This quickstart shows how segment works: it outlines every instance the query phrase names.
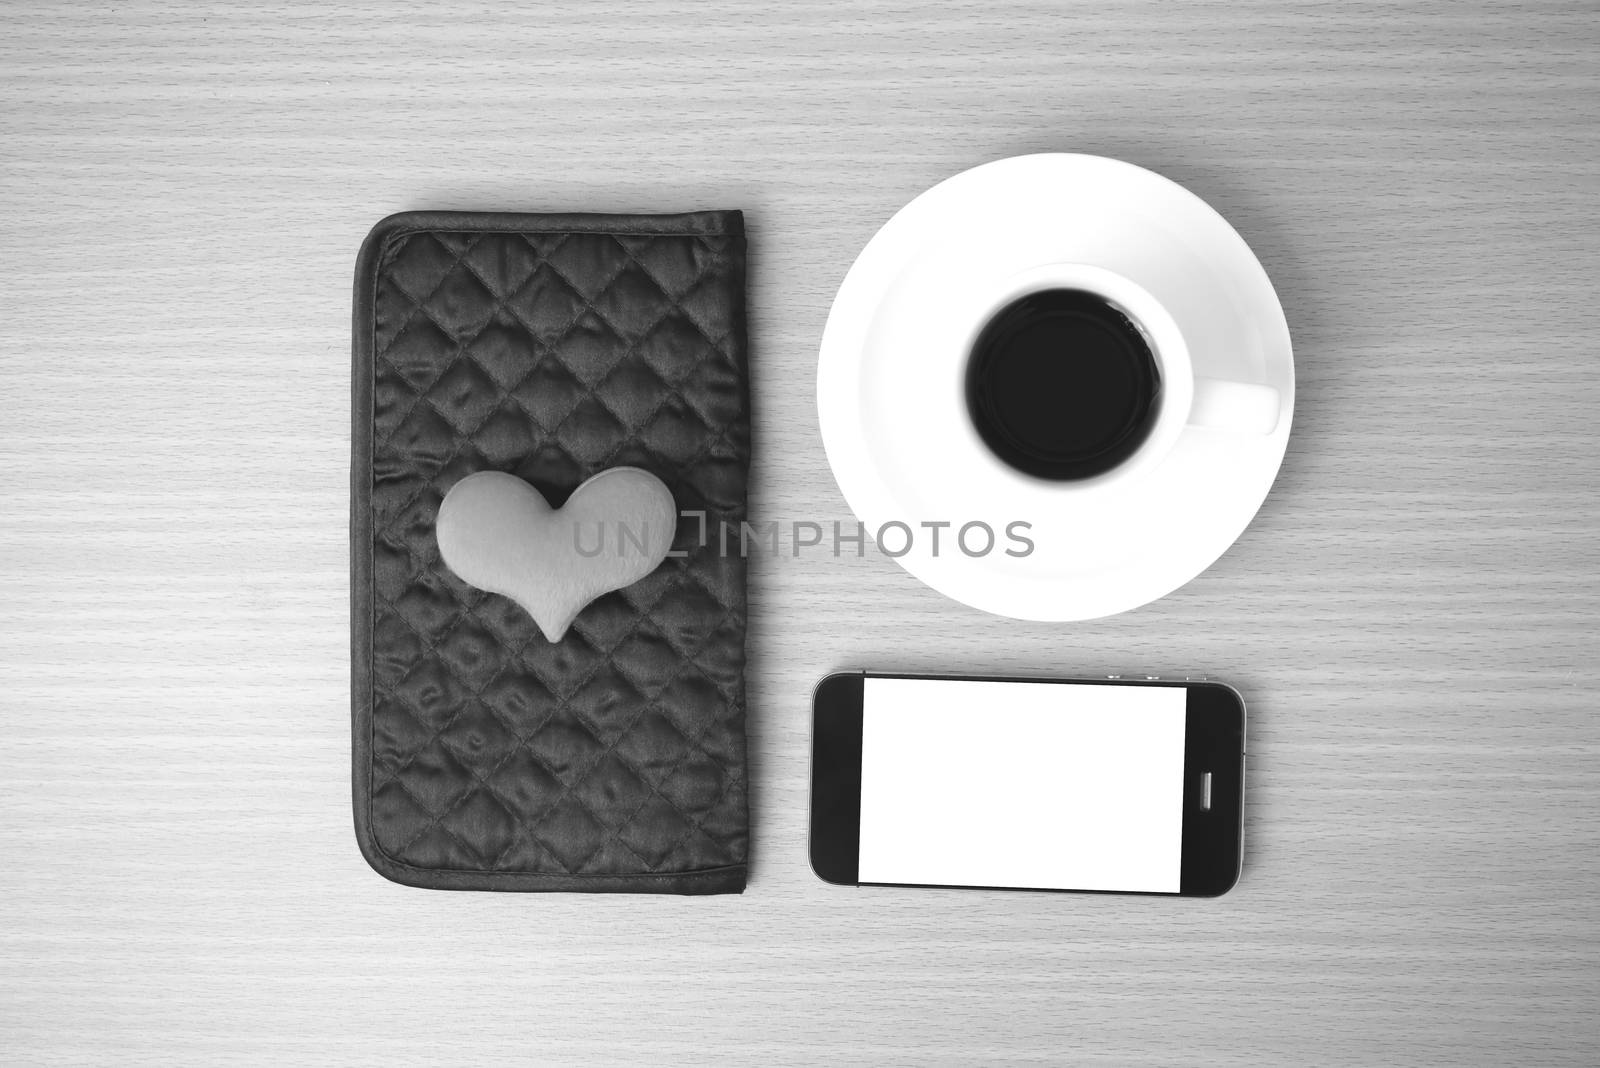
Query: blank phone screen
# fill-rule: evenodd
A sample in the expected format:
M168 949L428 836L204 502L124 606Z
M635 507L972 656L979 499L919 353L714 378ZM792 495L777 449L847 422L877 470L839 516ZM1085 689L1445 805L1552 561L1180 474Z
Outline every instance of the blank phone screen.
M859 862L860 882L1178 893L1181 876L1186 689L1180 686L1102 685L867 677L864 681Z

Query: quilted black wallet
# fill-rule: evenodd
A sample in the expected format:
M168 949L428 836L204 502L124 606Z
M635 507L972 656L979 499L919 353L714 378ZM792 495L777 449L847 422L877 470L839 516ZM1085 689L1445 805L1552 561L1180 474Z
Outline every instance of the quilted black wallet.
M745 520L749 447L742 215L734 210L674 215L406 213L379 222L361 248L355 284L351 554L354 812L360 850L378 872L399 883L441 889L709 894L743 891L748 843L744 719L745 561L719 550L717 531ZM561 641L551 644L513 601L462 584L441 562L433 528L443 494L468 473L510 471L537 487L555 508L587 477L618 464L648 469L672 490L681 514L674 555L643 580L589 604Z

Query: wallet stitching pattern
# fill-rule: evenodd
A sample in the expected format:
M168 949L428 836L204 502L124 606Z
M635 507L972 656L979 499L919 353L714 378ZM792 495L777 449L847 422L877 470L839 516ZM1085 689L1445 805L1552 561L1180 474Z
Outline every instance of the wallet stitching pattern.
M476 237L461 252L433 290L423 297L419 299L401 291L414 308L405 321L394 329L396 336L403 332L417 313L427 301L433 298L448 279L451 270L458 266L470 272L488 289L488 285L477 272L463 259L479 241ZM667 388L656 407L639 421L646 424L665 407L668 402L675 398L694 410L704 420L704 414L684 397L677 386L662 377L662 382ZM418 396L409 409L396 421L397 427L405 422L418 406L426 403L437 412L437 408L426 396L433 389L449 370L447 364L433 380L418 390ZM615 330L613 323L604 313L593 307L591 300L578 293L580 301L584 304L584 308L558 332L558 336L564 335L580 322L585 314L593 314ZM626 273L630 263L639 267L641 271L649 275L649 271L628 252L625 247L618 244L627 260L596 292L594 299L598 299L606 293L612 285ZM576 411L576 407L570 411L553 427L546 430L541 422L518 400L511 398L531 421L551 437L555 437ZM605 400L598 391L621 366L620 361L589 390L596 402L605 407L610 414L621 422L622 418ZM497 308L503 308L526 328L532 330L532 325L521 319L514 310L505 306L505 302L515 297L522 287L517 290L497 300ZM726 441L727 428L724 428L717 436L709 441L697 456L686 463L692 463L710 452L719 441ZM513 384L504 390L509 399L515 390L522 388L538 369L535 365ZM493 381L493 376L475 359L462 348L452 359L463 359L470 362ZM471 439L496 413L492 409L476 426L460 435L463 439ZM559 269L546 261L545 265L577 294L579 288ZM416 501L427 488L426 484L412 498L402 504L396 511L403 511ZM673 313L671 308L642 333L647 333L665 321ZM375 449L385 447L393 436L392 431L389 436L374 442ZM442 462L441 467L446 466L459 455L459 446ZM726 340L725 336L719 340L712 341L713 346L717 348L719 353L726 355L721 346ZM620 444L599 466L607 466L614 457L621 446ZM707 340L711 340L710 335L696 322L696 328ZM395 241L392 239L385 247L384 258L388 257L388 251ZM559 244L549 252L553 253L560 248ZM530 273L530 278L524 282L524 286L533 279ZM448 423L448 418L439 413ZM678 307L674 301L674 308Z
M609 755L613 755L632 770L650 790L652 795L669 804L673 803L659 793L659 785L650 784L647 776L622 754L616 752L616 745L651 709L659 707L659 695L642 705L625 726L618 731L617 739L605 747L590 764L596 764ZM527 747L527 739L508 724L505 728L518 737L519 745L514 747L487 772L481 775L469 766L462 762L468 773L473 776L484 789L496 795L503 805L507 801L489 780L521 749L555 778L555 771L531 748ZM436 827L453 838L457 837L449 828L440 822L452 811L448 809L443 813L430 817L429 821L409 840L395 851L403 854L406 850L430 830ZM616 647L626 640L626 635L602 656L602 660L572 689L580 690L598 674L600 670L609 665L626 676L626 671L615 663L614 656ZM562 792L550 806L552 811L530 826L537 827L550 817L562 800L569 797L598 821L602 818L580 797L573 795L571 786L564 786ZM388 769L390 781L407 793L418 806L426 811L427 807L405 784L399 775L411 761L416 759L417 753L411 759L392 769ZM487 690L511 666L513 658L508 658L508 663L503 667L479 690L472 687L470 683L456 675L446 662L446 670L451 672L457 682L481 699L483 690ZM437 652L432 643L401 615L397 614L397 618L432 652ZM424 718L407 697L400 694L390 691L394 697L407 707L407 712L420 722ZM442 736L467 708L464 706L443 725L438 730L441 745L449 746ZM569 705L562 705L584 721L586 729L596 735L601 734L580 710ZM668 849L675 847L695 832L705 820L703 816L700 820L692 821L692 826ZM699 731L694 738L688 739L691 744L704 750L699 744L714 723L710 723ZM645 797L619 824L626 825L649 801L649 797ZM631 853L645 866L649 868L649 863L626 843L619 840L618 844ZM530 734L537 733L537 729L541 729L559 712L559 708L552 710ZM637 611L634 622L638 623L646 619L648 611L660 600L659 596L656 602L642 611ZM514 843L508 843L507 847L500 852L488 866L491 870ZM602 841L591 854L574 865L579 868L604 846ZM474 609L470 606L462 604L463 615L475 615ZM664 784L677 774L679 769L675 769L662 779L660 785ZM719 800L725 795L727 787L732 784L730 778L719 793ZM517 651L519 652L537 638L531 635L529 639ZM704 675L703 670L686 658L686 662ZM470 850L474 848L470 843L460 842L464 847ZM643 689L629 677L629 682L637 689ZM731 612L724 612L723 622L730 616ZM387 599L375 594L375 597L388 603ZM664 640L671 644L671 639L663 636ZM717 686L715 680L707 679ZM378 769L374 766L374 777ZM371 798L370 791L368 799L370 804Z
M507 723L491 703L482 700L484 692L494 685L504 674L521 664L553 693L555 688L543 679L535 665L523 663L522 654L534 639L524 640L481 687L474 687L468 679L462 678L447 658L438 656L436 641L442 641L469 616L486 632L492 635L497 631L481 617L471 599L462 600L446 583L444 588L456 605L456 613L433 642L391 601L377 591L375 582L370 596L375 618L379 602L393 611L393 616L430 652L457 684L480 700L483 707L517 742L483 775L461 758L461 754L443 736L469 707L465 702L438 729L432 729L430 741L437 741L488 795L493 796L503 808L509 808L506 797L489 781L519 751L525 752L559 783L561 779L528 742L530 735L542 729L564 709L572 712L592 739L600 743L605 732L568 699L608 666L615 670L643 701L627 721L590 761L586 770L562 785L561 793L545 814L524 829L526 834L567 871L543 873L498 870L499 863L516 843L515 835L489 864L489 870L422 867L405 861L374 839L372 844L395 864L414 871L431 872L463 871L473 875L548 875L558 878L581 876L621 879L644 877L676 879L715 877L721 872L741 868L743 862L695 870L632 872L619 876L611 873L578 871L613 840L648 869L653 866L619 836L652 799L658 799L688 815L661 791L683 768L679 764L654 783L639 767L616 748L651 710L659 711L662 697L678 676L671 676L650 695L649 687L616 662L617 650L637 633L638 626L674 588L666 584L651 603L643 607L628 598L634 616L611 647L602 651L599 642L589 635L585 639L595 651L603 652L600 660L556 704L526 736L513 724ZM633 266L649 279L667 303L667 308L639 332L639 336L588 392L620 425L627 426L623 416L595 392L622 367L639 343L678 309L700 337L722 358L737 363L726 347L731 334L716 337L679 303L705 281L707 272L704 268L679 297L673 298L661 279L619 242L611 242L624 256L623 264L589 298L569 276L546 259L573 236L567 232L560 243L543 253L523 236L536 260L535 266L521 283L503 295L465 259L483 238L480 234L465 244L430 291L419 300L395 282L392 288L412 305L404 322L391 333L391 344L420 313L433 319L425 306L439 292L457 267L465 267L494 303L489 316L502 309L528 331L529 341L535 341L536 327L507 305L538 273L540 265L548 268L584 307L556 336L557 343L587 314L592 314L621 340L625 332L595 304ZM600 824L605 823L574 789L608 756L620 762L648 791L629 814L582 859L573 863L549 849L533 832L552 817L563 800L570 799ZM457 457L463 445L499 411L499 405L510 399L533 426L545 432L544 424L514 395L537 370L537 366L524 373L517 382L499 389L499 379L465 350L477 337L455 342L454 358L470 361L477 372L496 385L500 399L472 430L463 431L427 397L449 371L448 365L424 385L414 386L395 365L389 365L397 377L417 395L385 438L372 444L375 458L420 404L427 403L458 437L449 456L435 467L434 474L423 479L423 487L391 512L391 519L404 514L429 488L433 479ZM722 604L722 598L687 567L682 569L679 576L696 586L723 609L716 624L707 630L695 649L681 649L665 629L655 627L658 637L681 663L693 669L717 690L725 703L743 719L742 693L730 691L695 661L716 638L729 620L742 615L741 606ZM470 852L482 856L471 843L463 842L443 821L475 795L471 787L437 814L400 778L403 769L418 757L420 749L398 767L383 770L378 764L375 745L368 739L369 783L377 783L379 771L389 771L384 785L393 782L429 820L397 852L401 854L436 826ZM664 389L655 406L634 424L641 429L647 426L674 397L709 430L713 424L704 411L684 396L683 387L693 369L676 382L662 375L654 365L644 362L644 366ZM724 775L715 799L697 818L690 819L688 828L661 855L669 856L698 832L704 834L704 823L735 787L743 788L743 772ZM411 699L396 689L415 668L415 664L383 689L397 700L407 716L425 730L431 730ZM390 236L379 255L379 266L373 273L373 308L377 306L377 289L398 240L429 231L421 229ZM680 738L707 757L712 756L704 747L705 738L718 724L716 717L709 717L691 737L672 724ZM690 468L726 440L734 424L729 421L682 466ZM371 369L375 380L379 361L387 362L385 350L375 348ZM369 826L373 826L371 809L377 789L369 786L367 797ZM550 440L573 414L576 404L547 436ZM676 240L699 235L672 235L650 234L652 238L666 237ZM613 458L627 443L626 438L611 449ZM368 552L375 552L376 536L368 540ZM552 359L564 365L551 346ZM407 546L408 561L415 558Z
M672 803L660 794L659 790L659 786L664 784L671 779L672 775L677 774L677 768L662 779L660 784L651 784L646 776L636 767L621 754L615 751L616 745L627 734L628 730L638 722L652 707L656 707L659 699L659 694L657 698L653 699L645 705L640 708L627 725L620 730L616 739L591 761L591 767L593 766L608 755L613 755L632 770L650 790L652 795L670 804ZM503 759L498 762L484 775L480 775L473 769L463 764L469 774L473 776L484 789L492 794L503 803L505 802L504 795L497 790L488 779L498 772L504 765L508 761L515 756L519 748L525 749L529 756L544 767L548 771L552 770L538 755L533 749L526 747L526 739L522 738L509 724L505 724L506 729L519 737L519 746L513 748ZM399 847L399 852L404 853L407 847L413 844L430 830L436 827L443 832L460 841L460 839L446 826L441 821L449 816L465 799L464 799L449 807L443 812L436 815L431 815L429 821L406 843ZM574 690L580 689L600 671L608 665L613 667L626 677L626 673L620 666L615 664L614 655L616 650L622 642L627 640L627 636L625 636L617 642L613 644L612 648L606 651L600 663L595 666L578 684L573 687ZM559 805L560 801L569 797L593 817L598 818L591 807L585 803L581 797L578 797L572 793L572 787L569 785L564 787L561 794L551 806L552 812L547 814L539 820L535 821L530 827L530 832L535 829L549 819L553 812L555 806ZM403 770L403 765L390 770L389 780L405 792L418 806L425 811L429 811L428 807L406 786L403 780L399 776L399 772ZM436 652L435 646L423 635L401 614L397 613L396 618L410 630L424 646L428 647L431 652ZM446 669L462 687L477 696L481 697L482 691L474 689L468 681L463 679L445 662ZM448 743L441 737L462 713L467 710L464 706L434 733L440 736L440 744L448 747ZM622 268L615 272L611 278L596 291L596 298L604 294L607 289L628 269L625 263ZM691 822L691 826L679 838L672 848L674 848L700 828L704 821L703 816L702 818ZM577 709L568 705L562 705L571 711L584 722L585 727L593 734L597 735L601 732L595 730L592 722ZM410 703L404 696L397 693L392 694L403 704L407 706L408 713L422 723L421 717L417 716L415 706ZM418 398L419 402L428 402L432 408L432 403L427 401L426 394L433 386L437 384L438 379L446 372L441 372L441 375L436 377L432 382L422 388ZM590 859L604 847L605 842L601 841L589 855L573 864L573 867L580 868ZM599 318L614 329L609 318L597 309L594 309L588 301L584 300L586 310L591 311ZM508 663L499 670L482 689L487 689L489 685L498 680L503 673L511 668L512 663L508 658ZM644 805L649 803L649 797L645 797L635 808L633 812L628 817L621 821L621 824L625 826L638 811L642 809ZM698 732L695 738L689 739L692 744L698 745L700 741L714 724L709 724ZM413 311L406 321L408 324L412 316L413 318L417 310L421 310L421 304L407 293L405 295L408 301L413 304ZM633 855L648 867L648 863L623 841L616 839L617 843ZM545 264L566 283L576 289L575 285L569 281L565 275L552 265ZM653 412L640 421L647 423L652 416L671 398L667 397L651 411ZM508 394L513 390L520 387L532 373L531 371L515 384L506 390ZM513 843L508 843L506 849L501 851L489 865L492 870L496 861L503 857ZM462 604L462 615L477 615L470 605ZM482 421L473 430L465 432L464 436L470 438L475 431L480 428L488 418L493 417L491 412L491 416L487 417ZM645 611L637 613L635 617L635 623L643 620L649 610L648 607ZM476 240L462 250L461 258L477 244ZM686 658L686 663L693 667L703 675L706 673L691 661ZM457 258L457 264L471 271L470 265L465 264L460 257ZM725 783L724 787L719 793L719 798L725 796L727 788L732 783ZM397 511L402 511L417 498L414 496L405 504L400 507ZM390 607L394 607L392 602L387 599L375 594L376 598L382 600ZM453 451L450 458L447 458L442 466L447 465L450 461L459 451L459 449ZM672 313L669 312L658 318L654 325L657 325ZM554 716L555 712L554 711L541 722L541 726ZM531 421L538 425L537 419L533 417L531 413L527 413ZM463 352L457 358L471 359L472 358ZM710 681L720 689L722 687L708 676L704 676ZM474 848L469 843L461 842L462 845L470 850ZM396 328L396 335L404 329L404 324ZM604 377L601 381L596 383L596 390L605 381ZM596 396L596 401L604 405L603 398ZM672 644L670 639L663 635L663 639L670 645ZM471 272L479 278L480 282L484 282L475 270ZM524 642L518 651L526 647L530 642ZM702 450L702 454L710 448L715 446L713 441L712 445ZM440 286L448 279L448 271L445 279L441 279ZM628 258L630 262L637 263L630 254ZM639 264L640 269L648 274L648 270ZM578 317L573 320L574 323L583 316L581 311ZM732 613L724 612L723 618L725 619ZM486 281L484 284L486 289L492 289ZM424 302L434 294L430 293L428 297L423 297ZM612 413L615 417L616 413L613 410L606 406ZM509 295L504 299L510 299L515 293ZM439 287L437 285L433 292L436 293ZM515 312L507 309L511 314L515 315ZM530 670L537 674L536 670L530 668ZM557 858L562 864L567 863ZM630 683L633 683L633 679L629 678ZM570 329L571 325L570 323L566 329ZM403 415L400 421L403 421L405 417ZM686 398L683 403L688 404ZM698 581L691 577L691 581ZM572 871L565 874L574 874ZM706 590L709 594L713 591ZM375 766L374 773L378 770ZM650 328L646 328L646 334ZM614 449L612 455L616 455ZM701 333L706 333L702 329ZM386 854L390 851L385 850ZM680 652L680 656L684 655ZM412 759L416 759L414 755ZM637 683L635 687L637 690Z

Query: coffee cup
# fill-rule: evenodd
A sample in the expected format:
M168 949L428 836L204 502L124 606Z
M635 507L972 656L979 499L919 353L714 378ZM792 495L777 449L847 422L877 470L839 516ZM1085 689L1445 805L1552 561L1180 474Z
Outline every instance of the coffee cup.
M971 299L967 306L965 393L968 418L985 446L1007 466L1030 477L1068 488L1128 482L1162 461L1188 426L1213 432L1270 435L1278 422L1281 396L1271 385L1197 376L1190 351L1175 318L1145 288L1117 272L1085 263L1050 263L1010 275Z

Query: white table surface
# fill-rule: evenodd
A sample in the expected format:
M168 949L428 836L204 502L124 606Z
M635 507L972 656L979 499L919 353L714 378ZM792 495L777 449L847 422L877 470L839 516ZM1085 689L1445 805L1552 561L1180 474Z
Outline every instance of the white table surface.
M1600 731L1593 673L1600 606L1596 293L1600 267L1600 13L1592 2L913 4L566 3L544 5L9 3L0 12L0 382L0 1058L10 1062L857 1063L1593 1064L1600 1060ZM1294 435L1280 479L1253 527L1208 573L1156 605L1090 625L1028 625L948 603L883 558L760 559L753 567L750 686L754 846L748 893L705 900L429 893L385 883L359 857L349 821L347 531L349 290L356 246L376 218L406 208L748 211L756 449L754 513L769 518L848 518L817 439L814 354L832 294L855 253L897 206L942 177L988 159L1046 149L1126 157L1185 183L1222 211L1254 246L1281 293L1295 339L1300 388ZM810 875L804 845L810 685L838 666L1024 673L1205 672L1237 684L1252 702L1245 878L1220 901L829 888Z

